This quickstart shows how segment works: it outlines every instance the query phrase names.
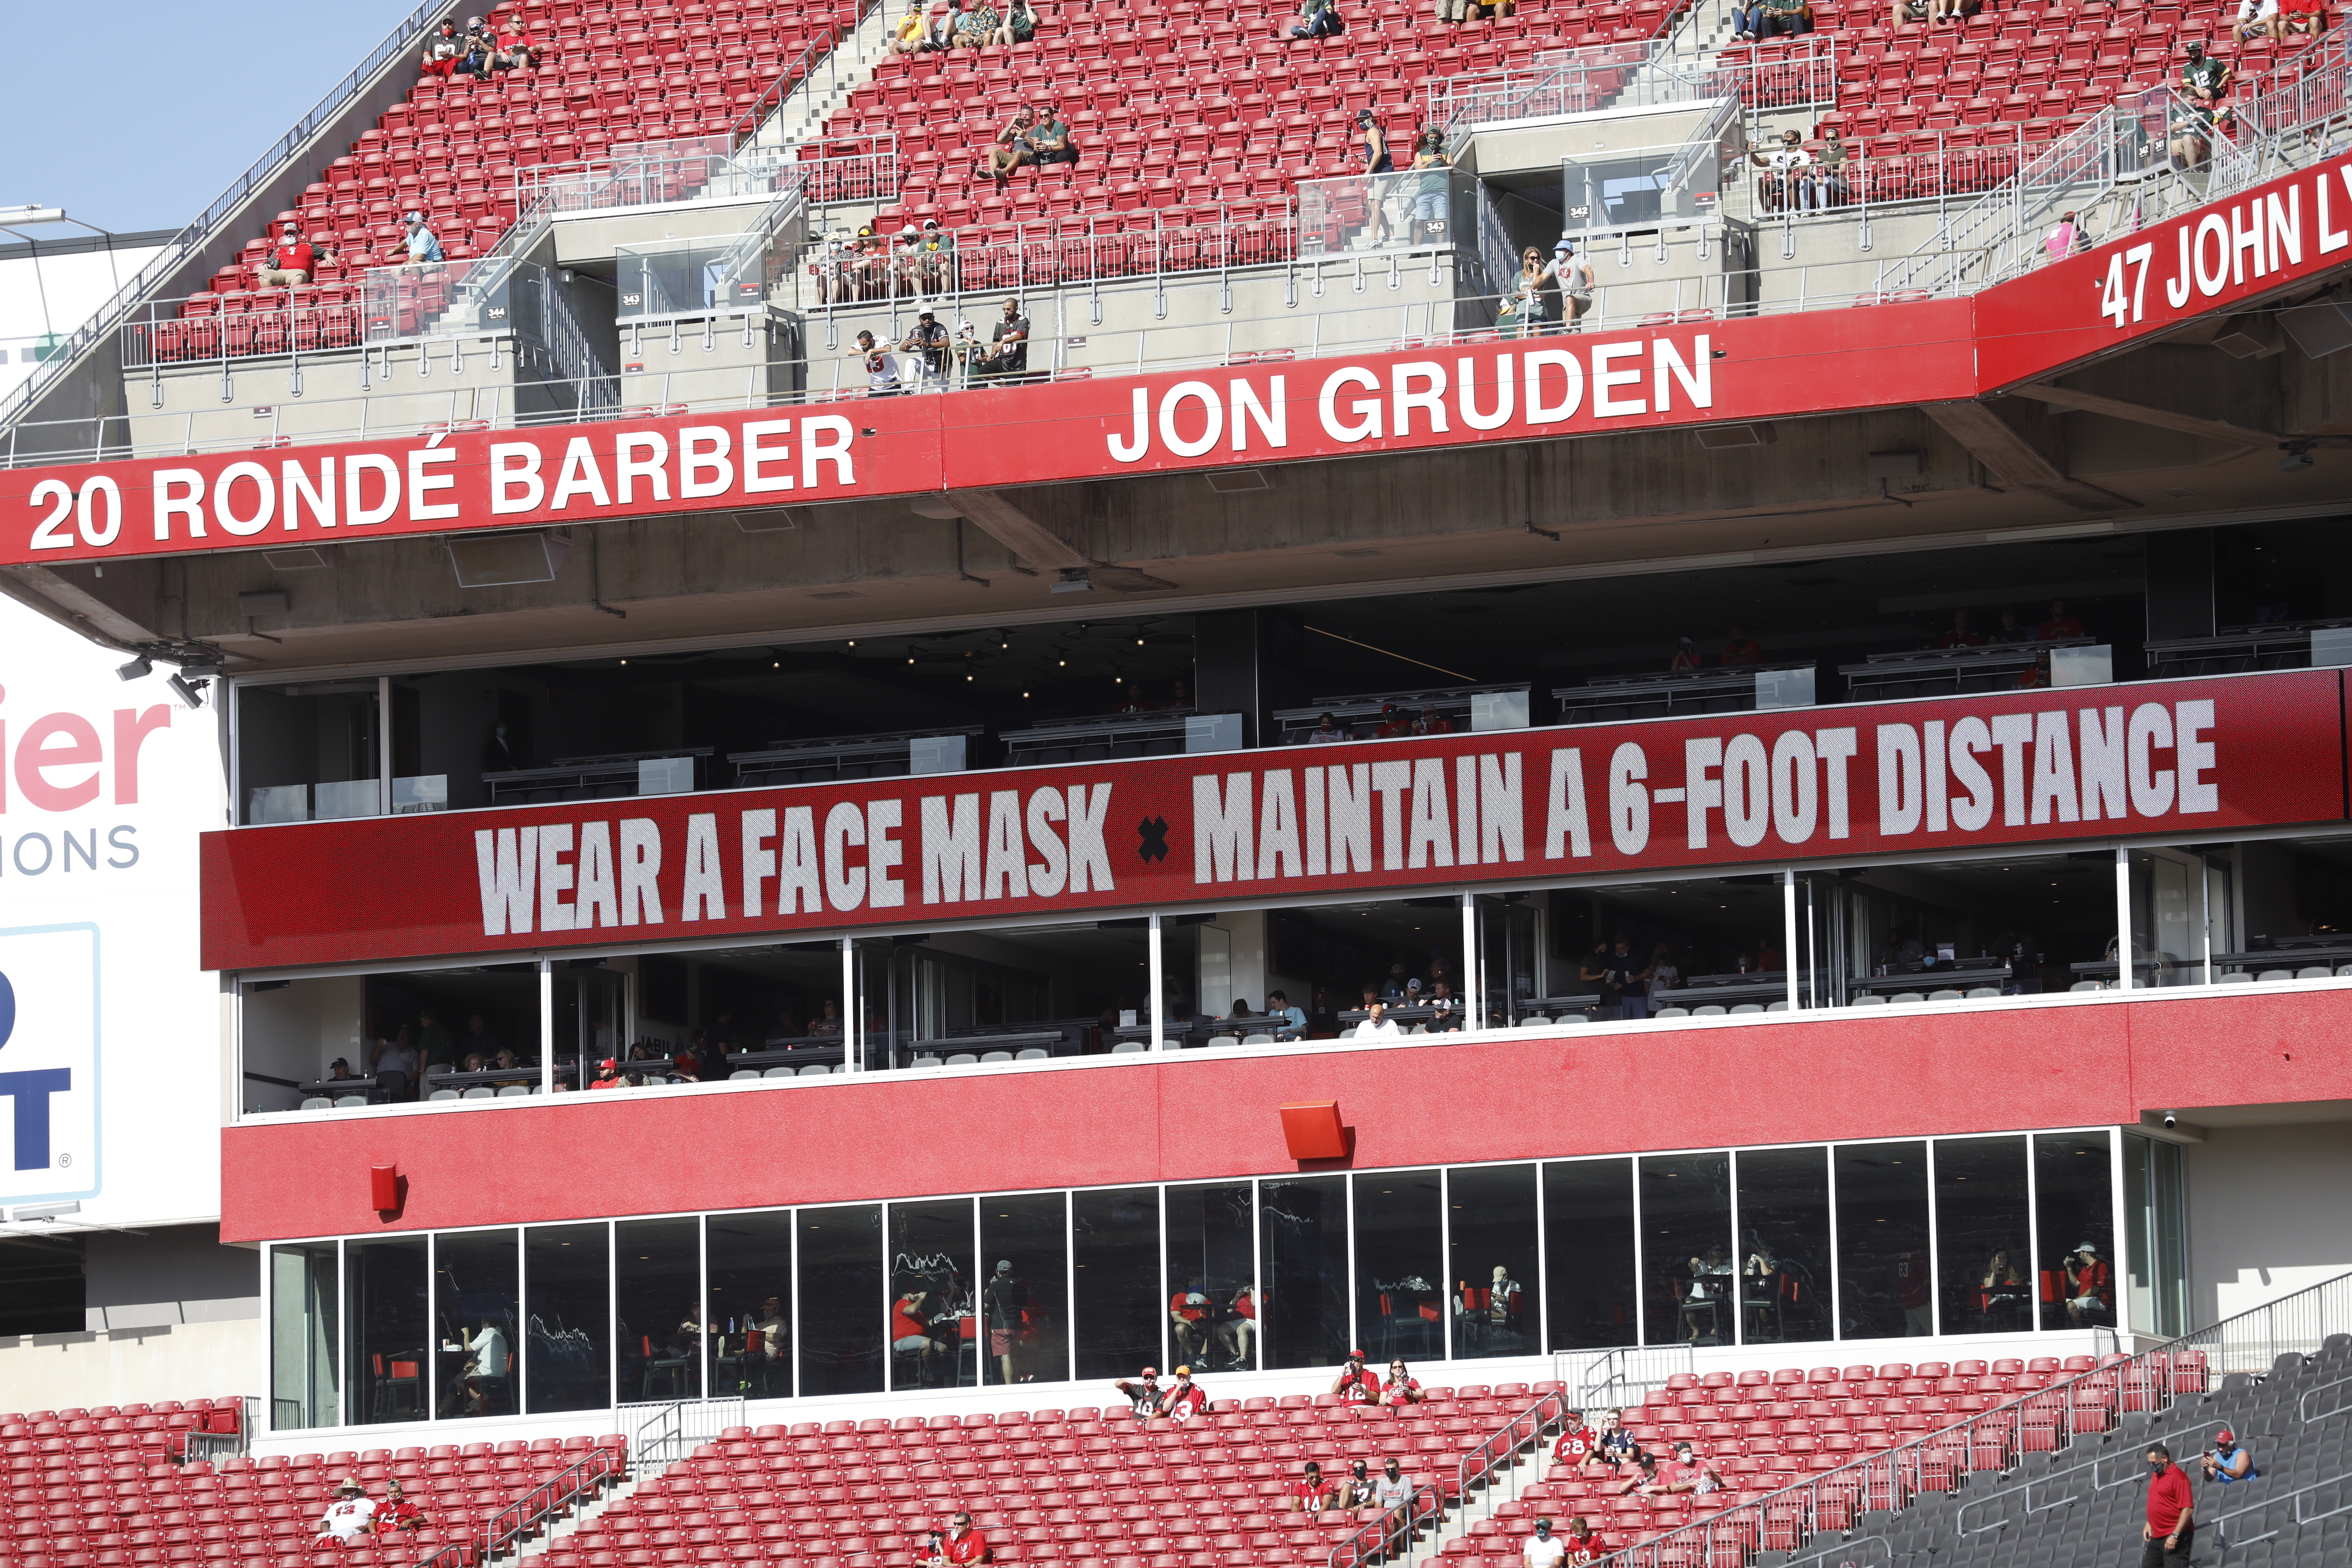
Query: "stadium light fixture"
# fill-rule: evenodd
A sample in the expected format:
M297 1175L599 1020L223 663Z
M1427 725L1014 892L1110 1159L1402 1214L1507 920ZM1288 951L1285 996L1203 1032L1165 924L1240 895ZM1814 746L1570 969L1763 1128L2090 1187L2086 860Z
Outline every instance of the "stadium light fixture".
M16 1222L50 1222L79 1214L80 1205L77 1200L59 1203L17 1207L9 1216Z
M118 667L115 672L121 680L128 681L142 679L152 673L152 662L144 655L140 655L130 661Z
M167 685L176 698L190 710L201 709L205 701L199 688L205 683L201 681L192 683L180 673L174 673L168 678Z

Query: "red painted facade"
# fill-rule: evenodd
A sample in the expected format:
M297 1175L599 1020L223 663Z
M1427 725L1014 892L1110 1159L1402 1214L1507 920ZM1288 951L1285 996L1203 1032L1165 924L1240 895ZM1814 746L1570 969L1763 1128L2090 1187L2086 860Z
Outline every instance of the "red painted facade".
M2257 994L2228 991L2010 1004L1905 1016L1875 1012L1792 1022L1650 1026L1618 1033L1251 1056L1214 1052L1052 1067L750 1084L236 1125L223 1133L225 1242L1025 1189L1293 1173L1280 1112L1283 1104L1333 1100L1353 1139L1352 1168L2136 1122L2144 1110L2352 1098L2352 1055L2334 1044L2352 1023L2352 992L2331 989ZM406 1191L397 1215L373 1208L371 1167L396 1163Z

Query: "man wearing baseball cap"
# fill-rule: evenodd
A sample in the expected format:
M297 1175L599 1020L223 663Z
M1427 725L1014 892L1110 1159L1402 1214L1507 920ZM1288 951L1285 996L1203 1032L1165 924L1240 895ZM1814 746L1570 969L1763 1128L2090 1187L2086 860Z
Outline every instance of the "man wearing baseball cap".
M422 211L411 210L404 216L404 236L403 242L412 266L441 262L446 258L440 241L428 226Z
M1159 1413L1161 1397L1156 1367L1145 1366L1137 1380L1118 1380L1113 1384L1131 1404L1133 1415L1139 1420L1149 1420Z
M376 1505L367 1498L356 1479L346 1475L336 1486L335 1494L320 1521L319 1544L350 1545L370 1533Z
M384 1500L376 1509L373 1521L374 1533L383 1534L421 1531L425 1523L422 1507L406 1498L403 1484L398 1479L386 1480Z
M944 391L950 343L948 330L937 321L932 309L926 308L919 310L917 325L899 346L901 352L916 354L918 391Z
M2239 1446L2233 1431L2225 1427L2213 1433L2213 1447L2200 1458L2200 1465L2205 1479L2226 1486L2252 1479L2256 1474L2250 1452Z
M604 1058L597 1063L597 1075L586 1087L591 1090L603 1090L626 1088L625 1080L620 1076L618 1060L614 1058Z
M321 256L318 249L304 237L298 224L290 219L283 224L278 241L268 253L257 274L257 286L263 288L299 286L311 282ZM334 260L331 254L322 259Z
M1371 1405L1378 1404L1382 1386L1380 1377L1366 1368L1364 1352L1357 1348L1349 1352L1347 1360L1329 1392L1339 1395L1343 1403Z

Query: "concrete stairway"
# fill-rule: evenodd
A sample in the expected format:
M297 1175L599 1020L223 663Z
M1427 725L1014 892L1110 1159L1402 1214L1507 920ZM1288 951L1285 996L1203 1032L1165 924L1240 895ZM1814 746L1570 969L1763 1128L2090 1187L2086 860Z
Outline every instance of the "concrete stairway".
M876 5L853 33L844 38L811 73L787 95L751 141L751 147L778 148L793 146L821 135L825 120L846 101L853 89L872 78L876 65L884 57L894 15L887 5Z

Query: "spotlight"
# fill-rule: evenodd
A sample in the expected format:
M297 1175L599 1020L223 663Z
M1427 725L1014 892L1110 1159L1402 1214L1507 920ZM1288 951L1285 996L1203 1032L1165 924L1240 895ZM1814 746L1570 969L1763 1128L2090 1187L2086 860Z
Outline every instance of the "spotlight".
M80 1205L77 1201L65 1202L22 1207L15 1209L11 1217L17 1222L49 1221L79 1214Z
M121 680L128 681L142 679L152 673L152 665L149 658L141 654L129 662L118 667L115 672Z
M168 687L184 706L191 710L200 709L204 702L200 689L209 683L200 679L192 683L180 673L173 673L167 679Z

